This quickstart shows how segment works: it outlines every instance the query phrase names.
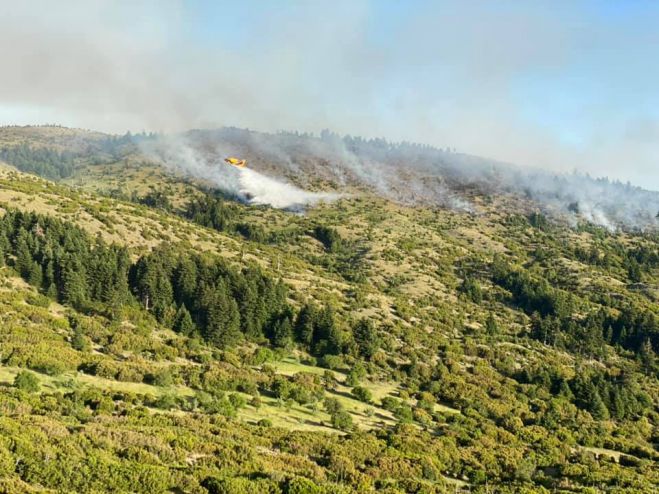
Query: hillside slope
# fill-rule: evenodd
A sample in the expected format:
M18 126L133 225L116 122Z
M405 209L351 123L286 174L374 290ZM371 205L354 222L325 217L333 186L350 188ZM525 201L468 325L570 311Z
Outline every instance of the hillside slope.
M575 226L542 213L531 199L512 193L487 193L474 185L461 188L470 210L396 200L354 183L343 197L307 208L303 214L233 201L202 180L165 169L130 138L48 127L1 129L0 148L8 165L0 169L0 248L4 265L0 272L3 331L0 339L2 424L0 463L3 490L9 492L445 492L463 489L478 492L654 492L659 484L659 362L659 239L654 232L612 231L581 220ZM335 187L335 177L318 175L311 188ZM265 154L259 170L277 176L279 170ZM55 182L16 171L13 166L47 177Z

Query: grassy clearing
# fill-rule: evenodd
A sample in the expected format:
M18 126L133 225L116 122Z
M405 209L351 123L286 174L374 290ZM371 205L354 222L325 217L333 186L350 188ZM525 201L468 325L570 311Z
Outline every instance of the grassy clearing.
M248 405L239 411L239 418L249 423L256 424L259 420L266 419L270 420L273 426L293 430L322 432L339 433L336 429L332 428L330 424L330 418L328 414L321 410L315 410L296 404L290 406L280 403L275 399L267 397L262 397L262 405L258 408Z
M625 453L618 451L603 448L591 447L584 447L580 448L592 453L598 458L603 456L604 457L610 458L617 462L621 461L620 460L621 456L625 455Z
M272 397L262 396L260 408L248 405L238 412L238 418L248 423L256 424L259 420L266 419L270 420L274 426L295 430L339 433L336 429L332 428L330 416L322 410L322 404L304 406L297 404L284 403ZM196 391L186 386L157 386L144 383L124 382L93 376L78 372L68 372L55 376L34 372L40 383L43 392L72 389L82 387L89 387L111 392L122 392L159 397L164 395L193 396ZM327 391L328 397L337 398L352 416L356 426L361 429L370 429L395 423L391 413L373 405L369 405L348 396L349 388L340 385L337 391ZM0 385L12 386L16 376L23 368L0 366ZM249 404L251 396L243 394Z
M193 396L195 392L191 388L184 386L156 386L144 383L126 382L113 380L89 375L79 372L66 372L57 376L52 376L32 371L39 380L43 390L60 390L69 388L82 387L86 386L100 389L104 391L114 391L155 396L157 397L166 394L174 394L180 396ZM8 385L12 385L15 377L22 369L18 367L12 367L0 366L0 384Z
M291 357L287 357L279 361L273 362L271 364L279 374L290 376L302 372L323 376L327 369L311 365L303 364ZM338 381L343 382L346 377L345 373L338 371L332 371Z
M344 385L346 374L339 371L332 371L338 383L334 389L326 389L327 396L335 398L343 405L344 409L352 415L353 421L358 427L368 429L380 427L384 424L391 425L396 423L392 413L377 405L385 396L395 396L399 386L396 382L378 383L365 381L361 385L371 391L374 403L365 403L356 399L351 396L351 387ZM323 375L327 369L300 363L291 357L272 363L278 374L290 376L302 372L318 375ZM329 416L323 412L316 412L318 417L324 416L324 420L329 421Z

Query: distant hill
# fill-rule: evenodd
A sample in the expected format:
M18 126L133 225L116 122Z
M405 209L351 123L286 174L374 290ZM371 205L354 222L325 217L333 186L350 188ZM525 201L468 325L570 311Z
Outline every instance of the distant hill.
M56 179L71 176L71 161L100 163L115 161L125 156L165 164L168 170L203 179L210 185L231 192L238 187L222 173L213 175L208 169L221 168L225 156L238 155L248 159L250 168L306 189L350 193L355 190L366 190L402 204L414 205L443 206L474 212L471 196L507 195L514 199L518 208L535 209L573 224L582 219L607 228L656 229L659 225L659 192L580 174L555 174L537 169L526 168L415 143L392 143L382 140L338 135L325 131L319 136L296 133L267 134L243 129L192 130L178 135L145 134L110 136L88 131L45 126L41 127L4 127L0 133L0 159L16 164L21 170ZM26 157L26 139L31 139L31 146L44 149L33 151L34 156ZM54 159L63 164L64 170L55 170L47 163Z

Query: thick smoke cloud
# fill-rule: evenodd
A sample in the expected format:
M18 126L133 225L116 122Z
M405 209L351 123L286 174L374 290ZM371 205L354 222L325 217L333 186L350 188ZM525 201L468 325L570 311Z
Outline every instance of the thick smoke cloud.
M312 192L306 191L289 183L284 179L276 179L249 168L239 168L226 164L223 158L235 154L230 147L219 146L215 142L210 150L205 151L195 146L186 135L179 135L143 140L139 143L139 148L146 157L160 164L173 173L196 179L210 188L218 189L231 196L246 203L254 205L267 205L277 208L298 211L321 202L332 201L338 198L338 194L323 192Z
M4 123L56 123L122 133L126 130L169 131L230 125L266 130L297 129L318 132L325 127L349 134L422 142L506 161L564 171L581 170L659 189L659 142L657 138L659 70L652 65L659 42L659 9L649 3L626 9L572 2L369 2L240 3L152 1L62 1L0 2L0 43L4 74L0 81L0 120Z
M465 212L477 213L479 209L469 202L470 192L476 191L480 194L512 194L533 200L531 207L575 223L583 219L612 230L619 228L654 229L659 225L659 193L606 179L595 179L583 174L556 174L541 170L518 166L424 145L388 142L381 139L368 140L324 132L320 136L292 133L269 134L233 128L201 130L143 140L140 146L145 153L176 172L207 180L210 185L231 193L248 202L266 204L276 207L293 209L335 199L340 196L367 191L407 205L424 205L448 207ZM240 170L221 164L222 157L231 155L246 157L253 169ZM314 188L319 181L324 188L333 187L337 194L304 192L303 188ZM293 181L300 187L295 187L288 182Z

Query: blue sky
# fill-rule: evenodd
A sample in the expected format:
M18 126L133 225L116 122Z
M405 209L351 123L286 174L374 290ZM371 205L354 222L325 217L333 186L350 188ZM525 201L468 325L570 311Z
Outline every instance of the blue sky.
M5 4L0 21L0 39L4 68L0 86L0 123L54 123L119 132L130 130L178 130L191 127L233 125L265 130L292 129L314 131L327 127L340 132L430 143L508 161L566 171L578 169L659 189L659 3L635 1L506 2L488 1L246 1L72 1Z

